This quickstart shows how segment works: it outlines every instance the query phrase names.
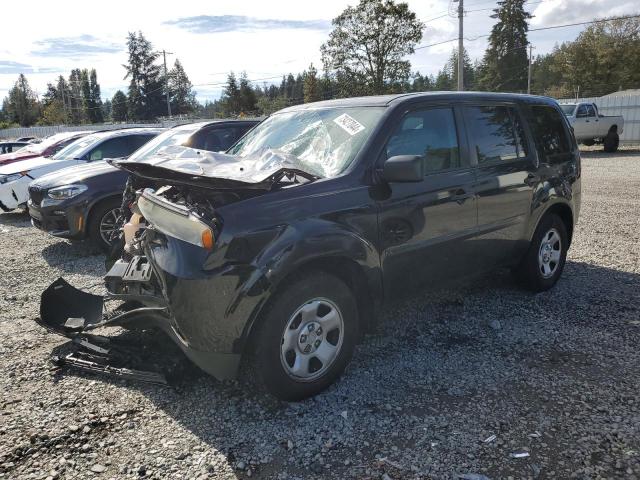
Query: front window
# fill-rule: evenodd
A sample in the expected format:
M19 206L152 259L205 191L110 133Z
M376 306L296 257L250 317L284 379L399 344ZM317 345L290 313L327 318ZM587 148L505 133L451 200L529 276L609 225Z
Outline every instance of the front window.
M337 176L346 170L383 115L385 108L379 107L334 108L302 110L274 114L252 130L226 153L243 157L254 155L258 156L267 150L278 151L295 156L303 168L313 174L326 178Z
M560 105L560 107L565 115L569 116L573 115L574 110L575 112L576 105L574 104L562 104L564 105Z
M104 137L101 135L89 135L77 140L61 150L52 157L51 158L55 160L68 160L81 159L85 152L90 148L101 142Z

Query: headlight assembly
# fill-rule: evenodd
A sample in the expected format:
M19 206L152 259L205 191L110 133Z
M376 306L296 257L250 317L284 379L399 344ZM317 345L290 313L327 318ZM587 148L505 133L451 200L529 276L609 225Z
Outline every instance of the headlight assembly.
M0 184L3 184L11 182L19 179L26 175L26 172L21 172L19 173L4 175L0 176Z
M213 230L195 214L182 206L174 204L165 200L161 197L153 194L153 190L147 189L138 198L137 205L140 211L146 220L160 231L170 236L201 247L207 250L213 250L214 240Z
M87 190L87 186L80 184L73 185L66 185L48 190L47 194L49 198L56 200L62 200L72 198L86 191Z

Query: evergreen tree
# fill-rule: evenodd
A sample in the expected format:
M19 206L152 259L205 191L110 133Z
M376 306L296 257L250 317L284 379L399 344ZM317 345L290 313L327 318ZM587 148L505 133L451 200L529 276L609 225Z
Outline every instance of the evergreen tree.
M57 87L50 83L47 86L47 90L42 99L42 112L37 124L44 125L60 125L65 123L66 119L65 111L62 99L61 93L59 92Z
M525 0L498 0L498 6L491 17L499 20L493 27L489 39L489 45L482 63L479 84L484 90L493 91L521 92L526 91L528 71L527 35L528 29L528 20L532 17L524 8Z
M7 106L9 121L17 123L24 127L32 126L39 117L39 105L37 97L35 93L31 88L24 74L20 74L12 89L9 92Z
M123 122L127 121L129 108L128 110L129 103L126 95L119 89L112 98L111 105L111 117L114 122Z
M464 90L472 90L475 86L475 72L473 64L472 64L466 49L463 49L463 76ZM457 49L454 49L445 67L446 70L451 80L451 90L457 90L458 80L458 53Z
M108 121L112 119L112 102L110 99L106 99L102 104L101 109L102 121Z
M256 94L251 86L247 76L246 72L243 72L240 77L240 81L238 94L239 98L239 111L244 113L251 114L255 113L257 109L257 99Z
M95 69L91 69L89 76L89 103L90 107L88 114L91 123L101 123L104 121L100 86L97 81L97 74Z
M196 106L195 94L192 90L192 85L180 61L177 58L173 67L168 73L168 80L169 86L171 107L172 113L177 115L190 113L194 111Z
M85 122L85 110L83 102L82 85L82 74L80 69L73 69L70 74L68 82L69 84L68 106L70 123L77 125Z
M158 58L159 54L153 50L152 45L140 32L136 33L130 32L127 37L128 57L128 64L124 66L127 72L124 78L130 78L130 83L128 89L128 103L129 117L133 120L150 120L165 113L165 107L164 89L160 66L155 63Z
M227 78L227 84L223 93L221 100L224 112L227 115L234 115L240 113L241 109L240 95L240 91L236 77L234 73L231 71Z
M89 80L89 74L87 69L83 69L81 72L81 81L80 85L82 98L83 120L83 123L92 123L91 118L93 108L93 104L91 94L91 88Z
M309 67L304 76L304 86L303 91L304 99L304 103L314 102L320 100L316 68L315 68L312 62Z

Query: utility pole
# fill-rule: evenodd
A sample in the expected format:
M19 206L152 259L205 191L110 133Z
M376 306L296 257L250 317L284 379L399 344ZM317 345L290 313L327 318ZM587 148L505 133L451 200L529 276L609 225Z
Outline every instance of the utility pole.
M531 92L531 84L532 64L532 50L533 48L531 44L529 44L529 52L528 73L528 80L527 93L530 94Z
M171 112L170 99L169 88L168 77L168 73L166 60L166 56L167 54L171 55L173 53L171 52L166 52L164 49L162 52L163 55L164 65L165 80L166 98L168 115L169 119L172 115Z
M457 91L464 91L464 58L463 35L463 21L464 11L463 4L464 0L458 0L459 3L458 8L459 30L458 41L458 66Z

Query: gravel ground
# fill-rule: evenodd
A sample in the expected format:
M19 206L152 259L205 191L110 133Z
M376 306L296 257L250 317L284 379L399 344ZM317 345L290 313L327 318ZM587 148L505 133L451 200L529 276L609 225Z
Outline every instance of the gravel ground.
M500 273L453 291L425 294L387 310L377 333L366 338L341 381L324 394L299 404L285 404L252 392L239 382L220 383L188 367L184 380L175 388L133 383L97 376L51 371L47 358L65 342L35 325L41 291L60 275L79 287L100 290L104 259L85 245L58 240L31 228L26 214L0 214L0 414L0 478L370 478L497 479L640 478L640 314L640 152L626 149L613 156L591 151L583 155L583 205L563 278L552 291L534 295L514 287L508 274ZM161 350L165 360L182 361L170 344ZM515 452L529 455L513 459Z

